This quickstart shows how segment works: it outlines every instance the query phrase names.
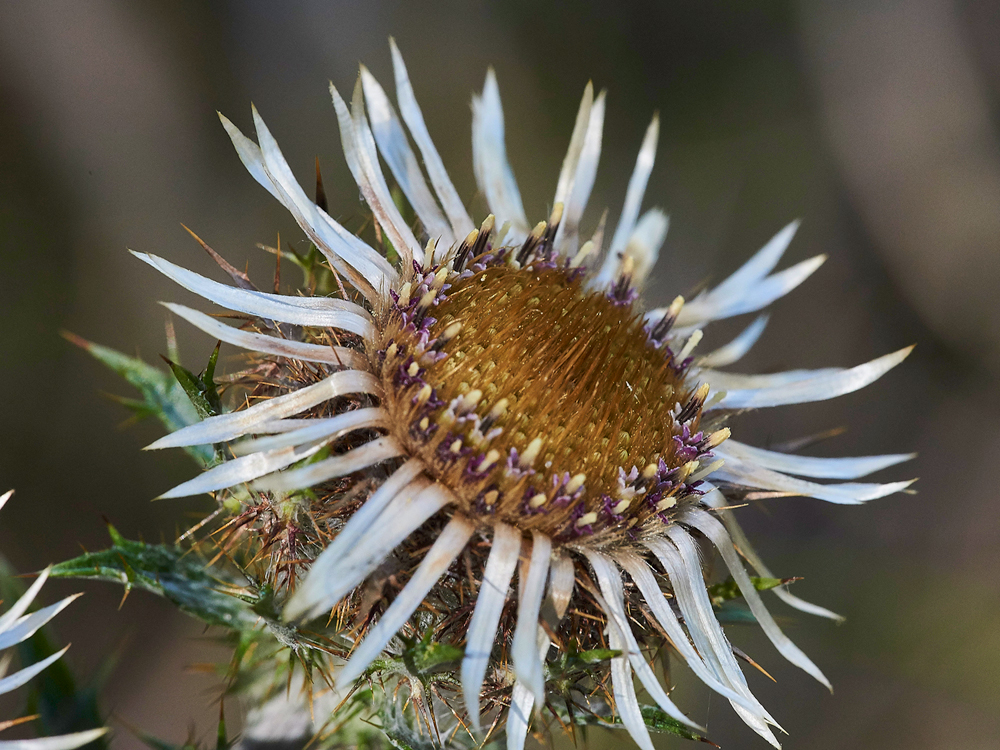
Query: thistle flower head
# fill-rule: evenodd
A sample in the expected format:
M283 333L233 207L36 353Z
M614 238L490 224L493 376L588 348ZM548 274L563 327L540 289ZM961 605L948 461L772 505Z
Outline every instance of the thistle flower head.
M704 683L727 698L745 722L773 745L775 720L753 696L713 610L700 560L703 545L716 548L761 626L782 655L827 685L821 670L779 631L735 549L763 576L769 576L727 509L733 498L760 491L855 504L901 490L909 483L817 483L812 478L853 480L909 456L818 459L761 450L734 439L726 422L735 411L828 399L866 386L907 356L906 349L854 368L740 376L717 369L737 362L761 334L768 318L759 316L737 339L707 354L698 349L704 327L713 321L759 311L798 285L822 263L822 256L774 272L798 225L790 224L728 279L697 297L654 310L644 306L641 292L667 233L667 217L656 207L639 215L659 136L656 117L645 134L615 230L606 236L604 219L585 240L581 224L601 152L605 97L586 87L547 220L529 222L507 157L499 89L492 70L473 104L472 141L476 179L492 213L473 222L429 136L401 57L392 45L398 110L364 67L350 105L330 86L346 160L376 223L375 245L347 230L304 193L256 109L256 143L222 118L240 157L254 178L287 208L323 258L307 295L264 294L230 267L236 286L222 285L150 254L138 257L203 298L248 317L238 328L177 304L169 309L218 339L252 351L250 367L231 383L245 391L240 407L175 432L150 447L217 445L225 460L164 496L217 492L239 515L241 529L254 529L273 563L266 575L281 587L286 620L293 628L326 616L345 647L336 685L349 688L383 652L430 624L438 638L462 648L461 687L470 722L479 728L483 710L507 717L508 747L521 748L533 709L544 705L557 662L585 649L607 649L610 659L590 683L560 687L574 701L603 690L614 714L643 749L652 747L633 686L633 672L664 713L689 726L642 653L669 644ZM415 217L410 223L390 191L382 161ZM833 615L778 588L778 596L801 610Z

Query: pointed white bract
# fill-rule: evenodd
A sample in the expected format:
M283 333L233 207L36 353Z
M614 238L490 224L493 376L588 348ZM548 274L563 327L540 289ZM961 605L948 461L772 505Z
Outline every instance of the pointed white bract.
M738 409L759 408L821 401L852 393L874 382L906 358L914 347L908 347L847 370L828 369L809 376L802 376L758 387L727 390L725 395L714 407L720 409Z
M531 229L524 210L519 189L507 159L504 128L504 117L495 73L492 68L488 72L482 95L473 97L473 114L472 135L473 163L478 186L485 196L490 210L497 218L498 225L509 222L512 242L517 243L524 241Z
M540 628L538 620L550 562L552 543L548 537L536 531L532 535L532 549L530 558L526 566L522 566L522 581L520 586L516 625L511 647L511 654L515 674L533 693L536 701L540 704L544 702L543 660L538 654L537 640Z
M225 324L210 316L182 305L170 303L161 303L168 309L206 333L224 342L255 352L308 362L316 362L353 369L366 369L368 365L367 358L357 350L341 346L327 346L290 340L253 332L243 331Z
M744 676L733 654L732 649L713 612L701 571L698 550L686 535L671 525L668 530L669 539L652 539L647 542L648 547L664 567L688 629L695 646L717 678L729 687L749 700L753 700ZM746 724L776 747L780 746L767 724L772 721L734 702L733 708Z
M395 281L397 274L389 263L359 238L348 232L308 198L294 177L276 142L255 109L251 108L260 145L255 144L247 138L225 117L220 117L241 158L253 177L283 204L306 234L339 272L358 282L357 286L372 302Z
M550 571L550 597L557 616L561 620L564 616L569 606L573 594L575 583L575 564L571 557L564 553L558 551L553 554Z
M9 648L27 640L81 594L73 595L30 614L26 614L52 571L50 567L42 571L27 591L18 598L10 608L0 616L0 651ZM80 732L56 736L0 741L0 750L73 750L95 740L107 732L108 728L99 728ZM70 647L67 646L39 661L25 666L10 675L2 676L10 660L4 659L4 669L0 671L0 695L4 695L23 686L63 656ZM12 489L0 497L1 508L13 493Z
M638 221L626 244L623 256L631 260L632 270L632 285L636 287L642 286L657 260L669 228L669 218L661 210L653 208L646 212ZM623 262L616 270L615 278L621 276Z
M371 317L363 308L350 302L338 299L322 297L293 297L237 288L213 281L152 254L132 252L136 257L150 265L181 286L208 300L226 308L272 320L297 325L334 328L364 336L371 336L373 332Z
M67 646L61 650L38 662L0 679L0 695L10 692L22 686L65 654L69 647Z
M439 244L446 247L454 243L455 237L449 224L438 207L425 181L416 157L409 145L403 126L382 87L367 69L362 65L361 78L373 134L379 150L404 194L431 237L438 239Z
M299 427L275 435L242 442L232 446L233 453L238 456L246 456L255 453L303 445L319 440L334 440L354 430L385 428L389 426L389 415L382 407L369 407L346 412L333 417L302 420Z
M160 495L158 499L165 499L185 497L211 492L248 482L312 456L323 446L318 443L308 445L291 446L274 450L258 452L226 461L206 471L202 474Z
M825 485L796 478L746 462L728 453L720 447L716 452L727 460L713 475L714 479L725 480L737 485L775 492L812 497L836 504L855 505L902 491L912 484L913 480L881 484L877 483L842 483Z
M799 226L800 221L794 221L785 227L739 269L716 287L687 303L676 321L679 326L697 325L709 320L727 316L717 314L733 307L735 301L742 300L763 282L775 267L790 244Z
M736 582L751 611L765 633L782 655L792 663L804 670L832 691L832 687L826 677L808 657L784 635L770 614L744 568L729 536L722 524L706 512L699 509L692 509L684 514L683 521L704 534L709 538L719 551L726 565Z
M364 671L402 627L466 545L475 529L475 524L462 516L456 515L449 521L423 559L412 577L351 656L347 663L338 673L336 687L342 689L349 687Z
M340 455L333 456L299 468L293 469L258 480L253 483L253 488L258 491L289 492L314 486L326 481L351 474L403 455L405 451L393 437L386 436L371 441Z
M390 42L395 77L397 98L401 115L421 153L429 177L442 206L450 221L456 238L464 237L475 228L451 180L425 125L422 113L416 100L404 61L393 38Z
M753 346L761 336L769 320L769 315L761 314L748 327L729 343L697 359L697 367L702 368L710 368L723 367L739 361Z
M34 635L39 629L45 625L82 594L76 594L65 598L61 601L20 617L9 623L0 633L0 650L6 649L19 643Z
M523 750L530 722L532 707L534 703L534 694L522 681L516 681L512 689L510 708L508 712L506 727L507 741L506 746L508 750Z
M707 507L714 508L729 533L733 543L757 574L762 577L773 578L777 577L766 565L756 552L739 525L732 511L728 509L729 503L718 489L706 481L703 486L705 492L701 500ZM803 600L790 592L783 585L772 590L780 599L790 606L800 611L839 622L843 621L844 617L828 609Z
M392 198L378 162L374 139L366 122L360 82L355 89L350 112L336 88L331 84L330 89L341 132L341 139L348 164L367 204L405 262L422 262L423 256L422 248L403 219Z
M440 484L417 480L393 496L374 522L355 536L353 545L331 544L312 565L305 581L287 605L285 614L288 619L303 620L317 616L335 606L342 598L365 579L398 545L435 513L454 500Z
M916 454L893 454L877 456L851 457L814 457L789 454L753 447L737 441L733 439L729 439L715 451L721 454L727 454L762 468L799 476L832 479L856 479L915 458Z
M590 113L594 102L593 83L588 81L579 107L569 145L561 168L553 201L553 205L561 203L565 205L571 192L582 150L590 121Z
M655 114L646 131L626 193L624 205L604 262L597 275L596 279L599 284L609 285L619 275L618 269L630 239L633 235L648 181L654 164L659 132L659 116Z
M497 632L497 627L519 557L521 546L521 534L516 528L503 523L496 523L494 527L491 550L479 589L473 616L469 624L466 646L461 667L463 694L473 728L480 731L480 692Z
M692 646L677 617L661 589L656 577L646 562L632 552L619 552L616 556L617 562L625 569L636 584L654 616L681 656L699 679L723 696L765 719L770 719L769 715L757 701L737 692L720 681L706 665L703 659Z
M611 650L622 652L621 656L611 658L611 669L612 691L614 697L616 711L623 725L641 750L654 750L636 695L632 679L632 669L630 659L625 655L627 648L624 634L614 619L609 616L608 627L608 644Z
M555 240L555 251L571 257L576 253L579 242L579 224L594 184L601 151L606 94L602 91L594 101L588 103L588 93L592 98L592 85L588 85L566 159L557 189L555 203L563 205L563 212ZM578 136L580 117L586 108L587 115L584 131Z
M589 551L585 553L595 574L606 605L605 613L609 619L609 626L613 622L621 634L626 655L644 688L663 710L674 719L688 725L697 730L704 730L686 717L673 703L666 694L652 670L640 652L638 644L628 622L624 607L624 593L619 572L612 562L602 553Z
M341 396L361 393L376 395L381 394L381 383L370 373L349 370L335 373L315 384L262 402L241 411L209 417L203 421L181 429L154 442L147 450L219 443L254 433L256 428L270 422L300 413L319 404Z

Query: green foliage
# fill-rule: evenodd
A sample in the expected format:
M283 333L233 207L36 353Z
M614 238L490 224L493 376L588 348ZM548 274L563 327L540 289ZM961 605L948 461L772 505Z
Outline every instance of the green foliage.
M641 705L641 711L645 725L652 731L663 733L670 733L691 740L696 740L712 744L707 738L693 731L687 726L671 718L658 707L649 705ZM620 719L616 718L615 723L620 724Z
M202 419L222 413L221 401L214 382L214 375L221 343L218 342L204 371L199 375L195 375L179 364L163 357L169 366L175 378L184 390L192 404Z
M717 608L725 602L742 596L738 586L731 576L724 581L713 585L707 589L713 606ZM792 582L797 579L785 579L758 577L751 577L754 588L759 591L764 591L772 589L778 586Z
M107 367L120 375L140 392L142 400L115 397L115 400L127 407L140 419L149 416L155 416L170 432L200 421L199 411L192 402L183 386L174 375L155 368L138 358L128 356L108 347L91 342L69 333L63 335L71 342L82 348ZM210 465L217 459L212 446L193 446L183 449L204 466ZM214 358L210 363L214 372Z
M408 669L415 676L422 676L454 665L462 659L464 652L462 648L449 644L432 641L433 632L429 629L420 641L412 642L406 642L406 648L403 653L402 658Z
M51 577L82 578L108 581L123 584L127 594L134 587L165 597L184 611L208 624L231 629L251 628L259 618L246 602L225 590L241 586L228 571L209 566L192 551L176 545L154 545L124 539L113 527L109 526L113 544L106 550L85 554L52 567Z
M686 725L673 719L659 708L651 705L641 705L640 708L645 726L652 732L672 734L690 740L695 740L713 744L709 740ZM620 718L616 716L610 716L606 717L584 709L578 706L574 710L570 711L567 706L560 706L554 702L551 707L564 723L580 726L599 726L607 728L615 728L623 726Z
M724 581L713 585L707 589L718 621L723 625L756 624L756 619L742 599L742 595L736 582L730 577ZM751 577L751 581L757 591L764 591L799 580L798 578L788 578L782 579L766 577Z

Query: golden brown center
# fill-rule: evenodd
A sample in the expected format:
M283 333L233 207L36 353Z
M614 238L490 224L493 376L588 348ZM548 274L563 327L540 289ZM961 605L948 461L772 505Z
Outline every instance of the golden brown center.
M427 464L430 473L447 485L472 514L498 517L525 530L535 528L557 536L626 524L658 509L645 497L666 472L690 461L674 436L682 433L675 416L690 395L666 351L651 344L640 314L599 292L588 291L572 273L560 268L521 269L505 264L487 268L463 279L442 274L422 287L404 288L404 296L386 323L381 369L396 438Z

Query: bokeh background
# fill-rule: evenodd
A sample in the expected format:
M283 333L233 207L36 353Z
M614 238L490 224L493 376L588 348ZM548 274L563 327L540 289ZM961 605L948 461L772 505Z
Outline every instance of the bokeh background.
M333 213L350 222L364 211L342 158L326 81L351 89L360 60L391 85L387 36L396 35L429 126L461 193L473 196L469 101L491 63L496 68L506 111L508 148L530 216L545 217L583 87L588 79L610 90L601 167L591 206L618 212L637 149L652 111L660 111L663 133L646 201L671 213L672 227L651 290L659 303L730 272L791 218L805 218L787 263L825 252L830 260L812 279L777 305L768 332L739 370L856 364L915 341L917 350L904 365L865 391L827 403L751 415L737 424L741 437L772 444L843 425L848 432L813 449L819 454L919 451L918 460L890 474L920 477L919 493L848 508L789 498L741 511L745 525L776 572L804 576L795 591L848 616L842 627L780 608L786 628L836 684L832 696L782 659L750 629L732 636L777 678L750 677L758 694L790 733L786 748L994 748L1000 745L1000 503L1000 400L993 385L1000 369L1000 4L986 0L841 0L694 2L453 3L69 0L0 5L0 485L18 490L0 519L0 549L24 572L105 544L104 515L128 536L171 540L210 500L150 501L194 472L184 454L140 452L161 430L153 423L118 429L128 413L101 393L128 394L128 387L59 337L60 328L155 361L165 349L163 300L189 298L125 252L130 246L212 274L211 264L180 226L181 221L264 284L274 271L255 243L302 238L289 217L243 170L215 116L217 108L248 129L254 100L304 183L319 156ZM103 702L114 718L174 741L212 733L217 682L196 665L224 657L200 627L150 595L134 594L119 611L120 590L96 584L56 622L74 670L86 679L112 651L120 657ZM694 687L675 697L725 748L764 747L723 702ZM214 343L179 326L182 356L190 367L200 368ZM721 343L736 326L714 332L706 347ZM48 589L51 598L78 588L59 582ZM123 728L116 747L139 745Z

